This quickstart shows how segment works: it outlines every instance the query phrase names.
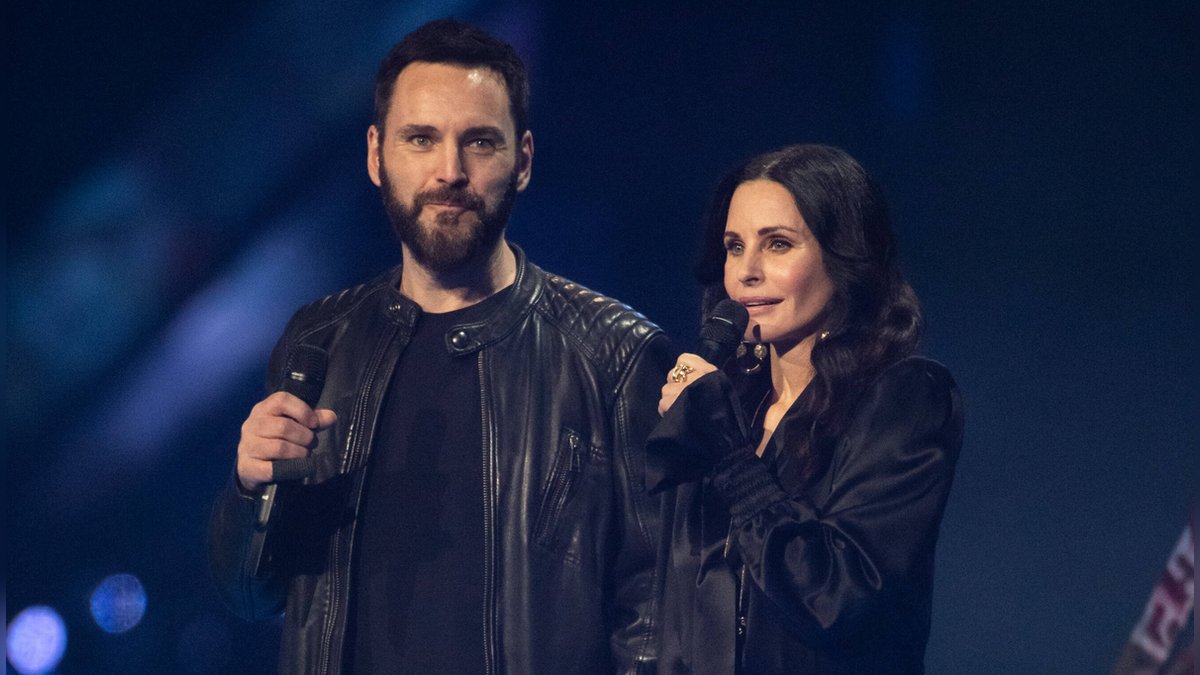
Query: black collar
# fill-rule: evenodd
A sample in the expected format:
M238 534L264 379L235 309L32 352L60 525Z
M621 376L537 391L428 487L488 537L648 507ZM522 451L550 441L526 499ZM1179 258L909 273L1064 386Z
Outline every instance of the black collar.
M510 333L531 310L536 299L542 290L542 276L537 267L529 263L523 251L516 244L508 243L516 259L516 275L510 291L504 301L485 319L455 325L448 330L445 337L445 343L450 355L460 355L472 353L500 340ZM391 294L384 308L388 318L406 328L413 327L421 313L420 307L410 299L400 293L398 289L402 274L402 265L397 265L385 275Z

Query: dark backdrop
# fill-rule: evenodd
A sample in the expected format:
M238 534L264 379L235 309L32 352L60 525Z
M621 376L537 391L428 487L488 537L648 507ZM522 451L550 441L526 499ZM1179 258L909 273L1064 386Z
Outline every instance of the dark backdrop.
M927 353L955 372L967 404L967 438L941 537L928 668L931 673L1092 673L1105 671L1121 647L1189 514L1196 485L1195 284L1190 275L1197 217L1197 10L1194 2L944 3L608 3L572 8L554 2L310 3L291 0L252 3L58 2L5 9L9 115L6 138L6 324L7 618L35 603L53 606L68 624L69 644L59 672L263 672L275 657L277 626L242 624L219 607L204 571L203 532L210 500L229 476L240 421L258 397L267 353L291 311L308 300L372 276L398 258L363 164L374 68L389 45L425 19L451 14L483 24L516 44L531 66L536 153L531 189L519 199L510 234L539 264L632 304L689 347L697 322L697 291L690 277L698 222L718 176L740 158L784 144L819 141L844 147L876 175L890 200L906 269L928 309ZM148 596L145 618L125 634L105 634L90 619L87 598L101 578L117 572L138 575Z

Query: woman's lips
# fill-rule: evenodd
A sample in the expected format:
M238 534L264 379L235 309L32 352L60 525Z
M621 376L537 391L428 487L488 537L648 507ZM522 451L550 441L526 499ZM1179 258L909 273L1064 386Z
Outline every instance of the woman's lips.
M775 298L752 297L739 299L739 302L746 308L749 315L752 316L769 312L773 307L781 302L781 299Z

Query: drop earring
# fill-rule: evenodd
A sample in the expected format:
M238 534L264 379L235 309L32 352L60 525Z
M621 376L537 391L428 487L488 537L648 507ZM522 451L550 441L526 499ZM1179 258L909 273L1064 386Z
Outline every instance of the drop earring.
M747 375L755 374L761 370L764 360L767 358L768 352L767 346L762 343L755 343L752 348L747 348L747 343L743 342L737 348L735 355L736 362L739 368Z

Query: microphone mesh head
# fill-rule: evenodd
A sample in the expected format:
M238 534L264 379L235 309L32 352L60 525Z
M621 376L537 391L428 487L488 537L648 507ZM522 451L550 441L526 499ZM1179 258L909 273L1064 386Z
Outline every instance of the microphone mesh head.
M723 344L737 345L741 340L749 321L748 313L744 306L731 299L725 299L718 303L709 317L701 327L700 336L701 340L710 340Z
M302 344L296 347L289 355L287 366L287 376L298 381L323 382L327 364L327 353L323 350L312 345Z
M700 330L700 338L697 354L703 359L720 367L735 351L742 338L748 323L748 312L743 306L735 301L729 299L719 302Z
M328 356L324 350L311 345L301 344L294 348L288 357L281 389L298 397L310 406L315 406L319 399L324 385Z

